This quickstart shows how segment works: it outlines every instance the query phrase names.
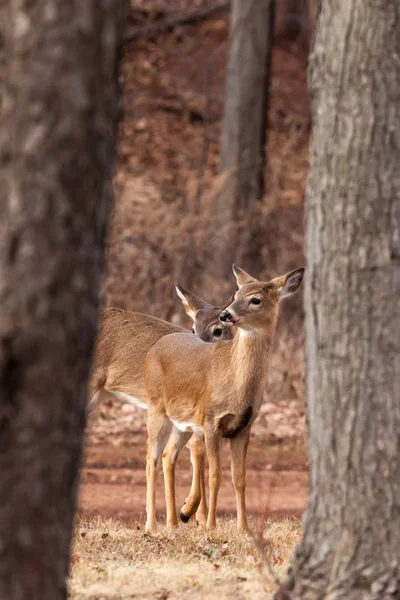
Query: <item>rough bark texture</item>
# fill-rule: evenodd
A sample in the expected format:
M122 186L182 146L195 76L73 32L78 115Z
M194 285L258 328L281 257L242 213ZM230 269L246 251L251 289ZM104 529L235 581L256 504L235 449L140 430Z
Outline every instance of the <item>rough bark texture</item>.
M111 182L117 118L117 44L124 2L108 0L87 0L76 2L61 0L4 0L0 5L0 28L3 77L0 135L0 505L0 598L9 600L26 599L55 600L66 597L66 578L85 415L86 389L97 319L97 301L106 219L111 196Z
M298 549L291 578L277 597L307 600L321 599L352 600L400 598L399 560L400 556L400 201L400 6L397 0L323 0L310 69L310 81L314 119L311 170L307 195L307 248L308 270L305 295L307 346L307 390L310 466L310 495L303 540Z
M229 276L232 262L239 258L235 251L240 245L238 237L234 235L234 229L241 221L248 228L254 202L262 197L264 186L264 181L267 105L273 12L274 0L232 0L230 32L230 45L227 71L226 92L221 142L221 162L220 169L224 177L224 182L217 199L216 218L218 225L216 236L218 243L218 267L222 276Z

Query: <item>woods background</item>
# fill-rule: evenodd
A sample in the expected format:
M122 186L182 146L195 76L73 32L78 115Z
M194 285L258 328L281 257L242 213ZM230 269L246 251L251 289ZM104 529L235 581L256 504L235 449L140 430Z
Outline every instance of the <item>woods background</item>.
M140 531L144 507L145 415L131 405L106 402L88 424L83 466L79 473L86 407L85 397L100 294L102 304L139 310L188 325L172 287L176 280L211 302L222 305L233 289L229 266L233 261L263 279L303 264L303 197L309 162L310 117L306 91L306 63L319 2L232 0L228 27L228 2L132 2L125 39L113 0L70 5L40 0L33 3L5 3L0 10L1 66L5 65L2 101L1 174L3 195L1 227L0 412L1 481L0 596L18 599L27 597L86 599L93 589L109 588L111 594L135 582L132 573L137 567L126 530ZM400 292L398 142L399 10L396 0L353 0L343 4L327 0L321 6L313 52L309 55L313 124L311 171L307 194L307 268L305 292L307 347L308 459L305 448L301 299L284 306L272 361L270 382L252 437L247 469L249 513L260 521L261 564L268 567L277 598L390 599L399 595L398 535L400 452L399 374L398 297ZM199 537L200 528L191 527L194 555L180 554L179 573L154 595L167 599L175 585L182 592L182 558L186 559L188 589L203 590L190 574L194 560L219 570L226 541ZM244 552L250 561L244 578L221 568L230 597L265 597L266 589L248 547ZM290 548L263 538L277 517L292 535L291 549L298 538L309 486L309 500L302 537L288 578L281 586L270 566L283 568L290 563ZM123 93L119 124L119 156L114 182L117 199L108 233L108 271L100 278L107 207L112 185L118 98L117 73ZM229 462L223 456L220 510L228 532L233 509ZM187 455L176 492L181 504L189 486ZM168 533L149 572L170 554ZM99 540L119 543L119 554L102 552ZM241 569L244 548L240 543L235 562ZM122 73L118 64L120 43L125 47ZM238 581L254 589L238 595ZM129 519L129 523L107 521L108 516ZM129 574L117 571L123 557ZM68 549L73 536L69 581Z
M229 31L228 3L205 2L186 0L171 2L151 0L131 2L130 22L126 36L133 41L126 44L122 70L123 118L120 127L118 168L115 180L117 199L111 222L108 244L108 270L102 291L102 300L106 304L147 313L190 326L173 289L175 280L211 302L223 303L234 289L232 275L223 280L213 270L217 257L216 242L223 234L215 203L225 177L219 173L221 128L223 116ZM269 110L265 106L268 142L264 171L266 191L261 201L255 200L248 215L235 224L234 237L242 242L236 246L235 261L258 276L268 278L304 264L304 247L303 201L307 175L310 120L307 92L307 57L311 29L308 3L298 0L277 2L275 10L274 39L272 51ZM271 399L303 399L302 311L300 295L283 307L270 381ZM184 22L188 15L215 5L223 7L202 17ZM172 16L183 23L166 32L162 28Z

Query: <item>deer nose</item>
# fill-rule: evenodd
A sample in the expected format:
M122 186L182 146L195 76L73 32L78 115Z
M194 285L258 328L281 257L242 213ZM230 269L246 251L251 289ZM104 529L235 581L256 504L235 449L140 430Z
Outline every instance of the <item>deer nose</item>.
M219 316L219 320L223 322L231 321L232 319L232 315L227 310L223 310L220 314Z

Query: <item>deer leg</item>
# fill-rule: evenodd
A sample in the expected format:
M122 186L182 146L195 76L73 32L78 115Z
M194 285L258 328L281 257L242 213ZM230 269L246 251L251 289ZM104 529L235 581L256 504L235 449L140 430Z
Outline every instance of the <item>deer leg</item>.
M201 494L201 498L199 506L196 512L196 521L200 527L205 527L207 519L208 514L207 507L206 488L205 481L205 447L203 441L203 446L202 457L199 464L199 474Z
M208 529L216 527L216 510L218 493L221 481L221 461L220 459L222 438L220 432L213 431L205 434L205 440L209 466L209 508L206 526Z
M89 391L88 396L89 398L86 409L87 414L92 414L102 402L105 397L107 397L107 394L104 390L104 384L106 380L106 376L104 370L99 368L93 370L91 374L89 385Z
M237 527L239 531L247 532L248 530L245 498L246 478L246 462L247 452L250 434L250 427L246 427L240 434L230 440L231 461L232 477L236 495L237 513Z
M100 390L94 394L88 402L87 407L87 414L90 414L95 411L101 402L101 395Z
M185 524L196 511L196 522L201 526L205 526L207 518L207 507L205 485L205 446L203 436L198 434L194 434L189 442L188 446L191 454L191 461L193 469L192 483L189 495L184 504L180 512L180 518Z
M165 413L155 412L149 410L148 417L148 444L146 468L147 494L147 500L146 507L147 517L145 530L150 533L154 531L156 527L156 513L155 509L157 476L160 468L162 454L171 432L172 424Z
M103 388L101 388L94 392L89 401L87 405L87 414L88 416L95 412L100 405L106 400L112 397L112 393L108 392Z
M177 526L178 522L177 515L175 495L175 468L177 459L183 447L185 446L192 434L191 432L183 433L174 427L171 434L162 456L162 461L163 467L167 517L167 527L172 527Z

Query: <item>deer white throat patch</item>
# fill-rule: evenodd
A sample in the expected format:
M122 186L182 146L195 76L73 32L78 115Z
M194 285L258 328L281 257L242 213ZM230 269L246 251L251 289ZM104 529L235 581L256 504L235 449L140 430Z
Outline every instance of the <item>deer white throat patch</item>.
M239 336L243 338L248 338L256 336L263 333L264 332L260 329L255 328L246 330L248 329L239 328Z

